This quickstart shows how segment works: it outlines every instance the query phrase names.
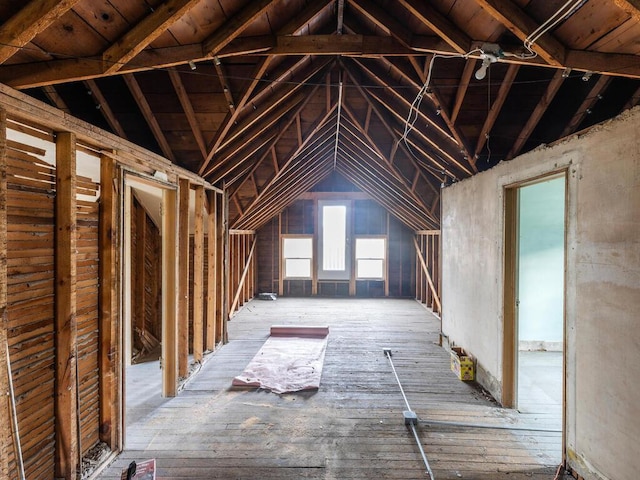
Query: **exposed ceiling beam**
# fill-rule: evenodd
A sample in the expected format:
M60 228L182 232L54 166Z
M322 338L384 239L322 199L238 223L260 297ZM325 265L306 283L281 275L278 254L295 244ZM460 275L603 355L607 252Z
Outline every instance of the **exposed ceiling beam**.
M337 9L337 26L336 31L337 35L342 35L343 33L344 19L344 6L345 0L337 0L338 4Z
M156 119L149 104L144 95L137 81L133 75L124 75L123 78L154 136L164 155L174 163L175 163L175 157L167 141L165 136Z
M445 134L452 136L464 156L470 160L471 167L476 171L475 164L472 157L470 149L462 133L451 119L447 110L444 105L444 101L435 86L431 85L431 92L427 92L426 95L431 101L439 115L450 131ZM416 84L412 77L401 67L397 65L388 59L384 58L381 61L388 66L416 87L417 91L421 91L422 85Z
M90 79L84 82L86 87L90 91L96 102L96 103L105 119L114 133L125 139L128 138L123 128L111 108L109 103L106 99L95 81Z
M590 114L591 108L600 100L602 92L608 87L612 79L611 77L601 76L600 77L593 87L561 134L561 138L574 133L588 114Z
M465 53L471 50L471 39L462 31L454 25L443 15L427 2L412 0L398 0L398 2L414 16L436 33L448 44L459 53Z
M251 211L264 195L266 195L270 188L287 170L289 166L313 139L315 135L324 125L333 113L333 109L316 120L315 124L308 130L305 139L302 144L297 146L290 154L280 169L264 187L260 195L257 196L247 210Z
M633 17L636 21L640 22L640 0L614 0L614 3L620 8L626 12Z
M313 97L313 93L307 96L307 97L295 110L286 123L280 130L280 131L273 140L271 144L249 170L250 174L253 176L260 165L270 157L271 157L274 172L277 173L280 168L277 159L276 145L288 131L294 121L300 119L300 114L305 107L306 107ZM236 189L236 190L241 188L243 184L248 180L246 176ZM314 89L314 93L320 87L316 86ZM300 146L303 141L302 137L299 142ZM246 156L241 162L247 159ZM300 138L302 136L302 132L300 132Z
M0 25L0 63L3 63L31 41L39 34L48 28L53 22L57 20L73 7L80 0L33 0L25 6L10 18Z
M105 51L102 56L104 73L111 74L118 71L146 47L175 23L201 0L167 0L146 16Z
M199 123L197 119L191 102L184 86L180 75L178 71L174 69L170 69L168 73L173 86L189 124L196 142L203 157L206 158L207 151L206 148L206 144Z
M271 62L272 58L268 56L260 62L255 69L251 77L252 79L247 86L239 102L234 111L229 113L225 119L222 126L218 130L209 145L207 155L199 169L198 173L202 175L209 165L214 155L224 139L226 135L234 124L240 112L259 83Z
M349 6L380 28L386 31L387 34L391 35L399 41L404 46L409 48L412 43L412 36L406 26L394 18L384 9L372 2L364 0L350 0Z
M59 109L67 113L71 113L66 103L59 94L56 90L54 86L45 86L41 88L45 95L54 106Z
M225 97L229 106L229 111L233 114L235 110L235 103L227 78L226 70L223 65L221 59L215 56L213 63L220 83ZM205 157L206 159L206 152Z
M501 111L513 83L519 70L519 65L513 64L509 66L509 67L505 76L502 81L496 98L491 106L482 128L478 137L474 154L474 159L476 159L488 140L492 129L498 116Z
M233 18L229 19L211 36L203 42L203 53L206 55L215 55L230 42L241 34L256 18L260 17L273 2L273 0L255 0L250 2L239 11Z
M539 27L539 24L531 18L514 3L510 0L474 0L494 18L500 22L507 28L517 37L524 41L525 39ZM565 60L566 54L564 46L550 34L545 34L531 48L548 63L552 65L559 66L565 65Z
M455 124L462 106L467 91L471 81L471 78L475 70L476 60L472 58L467 58L464 69L460 79L456 93L454 104L451 111L450 118L451 122Z
M336 0L314 0L316 1L309 2L303 10L295 15L284 25L280 31L282 35L298 35L305 26L331 4Z
M545 92L533 111L512 147L506 157L507 161L518 155L553 100L563 83L565 79L563 71L557 70L550 82Z
M414 36L412 48L404 47L391 37L345 35L332 37L331 43L327 45L327 35L262 37L259 41L251 38L237 40L241 42L259 42L262 47L256 55L349 55L369 57L414 55L424 53L435 53L452 54L454 50L435 37L423 37L425 42L418 42ZM0 82L17 89L31 88L54 84L83 80L105 76L102 67L102 57L86 57L0 66ZM511 57L500 59L501 62L557 68L564 68L630 78L640 78L640 63L637 55L567 50L564 65L550 65L542 62L538 59L522 59ZM190 44L180 46L145 49L118 71L111 74L124 74L164 68L187 64L191 61L211 60L209 56L203 53L202 44ZM246 54L245 46L229 52L227 56ZM223 58L225 54L224 49L218 56Z

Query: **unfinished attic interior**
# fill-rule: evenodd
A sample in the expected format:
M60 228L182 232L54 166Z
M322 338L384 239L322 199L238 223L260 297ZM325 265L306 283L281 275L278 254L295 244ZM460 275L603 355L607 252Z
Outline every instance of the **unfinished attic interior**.
M0 394L0 479L118 479L131 462L155 458L157 478L313 478L631 480L639 477L640 385L632 374L640 353L640 1L627 0L0 0ZM267 340L271 326L328 326L321 385L314 390L278 395L264 388L232 388L232 383ZM450 369L460 352L472 363L473 381L463 381Z

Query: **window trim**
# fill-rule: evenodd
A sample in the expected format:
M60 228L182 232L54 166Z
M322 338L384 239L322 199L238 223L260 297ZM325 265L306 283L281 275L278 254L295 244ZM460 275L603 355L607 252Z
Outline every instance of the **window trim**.
M387 281L387 270L388 248L388 235L356 235L354 238L354 245L353 254L355 266L354 275L356 281ZM380 239L384 240L384 258L364 257L357 257L357 244L359 239ZM358 266L359 260L382 260L382 277L360 277L358 274Z
M313 280L314 264L314 236L311 234L282 234L280 244L280 257L281 275L284 280ZM311 257L285 257L284 252L285 239L307 239L311 240ZM309 259L310 272L310 276L286 276L286 259L297 259L301 260L305 259Z

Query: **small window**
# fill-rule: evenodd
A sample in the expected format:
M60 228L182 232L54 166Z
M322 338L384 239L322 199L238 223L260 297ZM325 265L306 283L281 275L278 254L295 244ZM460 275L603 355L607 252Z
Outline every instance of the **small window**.
M356 274L358 279L368 279L385 280L386 238L356 238Z
M283 256L284 278L311 278L311 269L313 254L313 246L312 237L284 237L282 246Z

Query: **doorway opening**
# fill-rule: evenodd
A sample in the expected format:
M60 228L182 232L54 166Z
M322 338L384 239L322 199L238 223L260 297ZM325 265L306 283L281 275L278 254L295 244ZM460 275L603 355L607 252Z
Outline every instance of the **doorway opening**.
M351 280L351 246L350 213L349 202L326 200L318 202L319 214L319 233L318 280Z
M123 438L125 446L136 441L132 436L136 423L145 417L148 413L168 400L163 394L163 372L161 368L163 341L165 337L163 285L163 252L166 240L163 236L163 201L166 189L150 180L127 173L124 180L123 251L123 327L122 331L123 421Z
M565 370L564 362L565 344L565 301L566 175L562 173L509 188L505 191L505 279L504 314L503 405L544 419L545 427L563 430Z

